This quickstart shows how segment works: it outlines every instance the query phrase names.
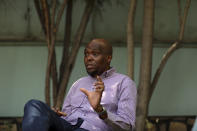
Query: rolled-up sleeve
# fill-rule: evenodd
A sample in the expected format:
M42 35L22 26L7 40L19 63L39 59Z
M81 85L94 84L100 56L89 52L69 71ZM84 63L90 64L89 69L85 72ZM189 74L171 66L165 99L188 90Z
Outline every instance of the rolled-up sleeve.
M135 123L136 107L136 103L137 91L136 86L134 82L128 78L125 78L122 82L119 88L118 101L118 106L117 113L112 113L108 111L108 119L105 120L106 123L110 125L113 129L114 131L118 129L117 128L118 125L120 128L118 130L131 130L131 126L134 127L135 127Z

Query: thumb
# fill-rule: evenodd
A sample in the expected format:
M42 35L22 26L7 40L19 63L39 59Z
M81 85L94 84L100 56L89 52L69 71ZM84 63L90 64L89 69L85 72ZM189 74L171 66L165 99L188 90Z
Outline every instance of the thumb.
M97 81L102 82L102 80L100 76L98 74L96 77Z
M80 88L80 92L81 90L87 97L89 93L89 91L84 88Z

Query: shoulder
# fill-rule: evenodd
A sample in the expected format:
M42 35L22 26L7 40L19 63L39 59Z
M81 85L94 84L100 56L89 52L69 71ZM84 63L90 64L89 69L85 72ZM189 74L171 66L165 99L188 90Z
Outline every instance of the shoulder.
M114 77L123 83L127 83L134 84L136 83L128 76L124 74L119 73L115 72L117 73L114 73Z
M119 81L119 86L118 87L120 92L123 91L127 91L125 92L129 91L136 92L137 88L136 90L136 83L128 76L124 74L119 73L115 73L114 76L115 79Z
M84 77L82 77L75 81L70 88L68 93L70 94L71 92L71 94L76 92L80 86L80 84L81 86L84 82L85 84L88 79L88 77L86 76Z
M87 76L85 76L80 78L72 84L72 87L74 87L89 80L89 77Z

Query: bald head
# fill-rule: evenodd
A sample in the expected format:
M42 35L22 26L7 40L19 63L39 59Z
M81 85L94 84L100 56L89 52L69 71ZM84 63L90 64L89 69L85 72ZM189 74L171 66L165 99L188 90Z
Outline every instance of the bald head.
M100 75L104 72L110 69L110 64L112 57L112 47L109 43L109 42L103 39L93 39L90 43L89 42L85 48L84 53L84 61L86 68L88 74L94 77L96 77L96 75Z
M89 46L91 44L95 44L99 46L100 51L101 51L105 54L112 56L113 50L111 45L107 40L103 39L102 39L96 38L98 39L93 39L90 43L89 42L87 46Z

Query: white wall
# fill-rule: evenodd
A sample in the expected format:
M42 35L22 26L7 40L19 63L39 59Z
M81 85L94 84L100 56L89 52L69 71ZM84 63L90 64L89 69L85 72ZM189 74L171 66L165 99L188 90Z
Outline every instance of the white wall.
M38 38L43 38L43 33L37 13L34 4L33 0L4 0L0 2L0 38L13 38L18 39L27 37ZM128 15L129 6L130 0L119 0L121 4L116 5L116 0L112 0L111 5L109 2L105 2L101 8L102 18L99 13L94 14L94 19L91 18L87 27L86 33L84 36L84 41L88 42L91 39L95 37L104 38L114 42L126 42L126 30ZM179 25L178 6L176 0L156 0L155 3L154 40L173 41L177 39L179 30ZM196 9L197 1L193 0L191 3L188 14L186 25L185 27L184 40L196 42L197 31L197 20L196 15L197 7ZM143 10L144 0L138 0L136 9L135 22L135 40L141 41L143 22ZM73 40L81 18L85 4L84 5L84 1L80 0L74 3L73 12L72 31L71 35ZM65 18L63 16L57 37L62 40L64 36L64 22ZM186 2L185 0L181 0L182 13L183 15L184 7ZM29 7L29 14L27 11ZM60 0L61 2L64 0Z
M23 109L25 102L31 99L35 99L44 100L44 88L46 65L47 52L47 48L42 46L35 47L27 46L19 46L15 47L9 46L1 46L0 49L0 110L0 116L23 116ZM197 105L195 102L197 98L196 91L197 93L197 76L196 78L197 70L197 63L196 59L197 53L197 48L184 48L176 51L172 56L167 63L159 81L157 89L156 89L151 101L149 115L197 115ZM125 47L114 47L114 53L113 57L112 64L119 72L126 74L127 70L127 51ZM75 67L70 80L69 85L80 77L86 75L86 72L83 63L83 46L79 52ZM154 48L153 59L153 73L154 73L158 65L163 53L165 52L166 48ZM140 55L140 48L135 48L135 80L138 86ZM59 63L61 51L61 47L58 47L56 53L57 51L57 59Z

